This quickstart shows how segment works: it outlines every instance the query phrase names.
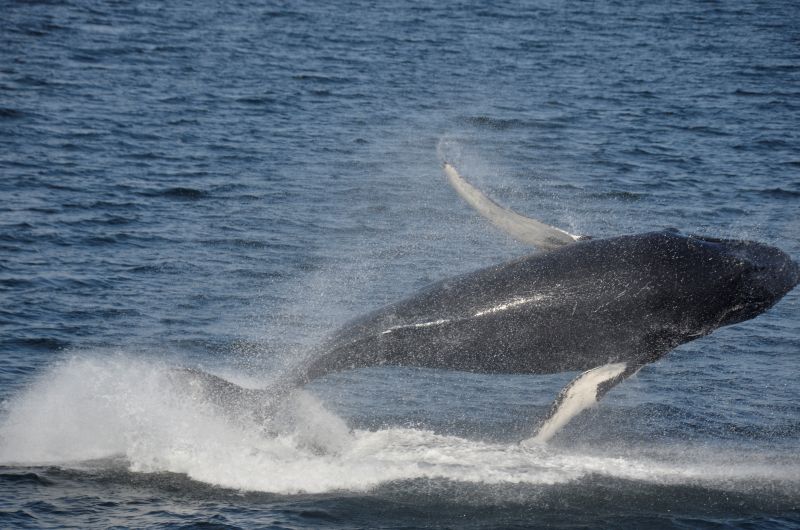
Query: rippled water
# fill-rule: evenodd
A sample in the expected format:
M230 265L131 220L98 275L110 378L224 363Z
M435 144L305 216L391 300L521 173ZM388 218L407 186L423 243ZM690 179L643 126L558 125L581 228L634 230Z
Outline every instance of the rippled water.
M409 369L373 369L328 376L297 394L269 431L245 415L235 419L172 384L171 367L193 365L256 388L348 319L402 297L429 282L530 252L479 219L449 188L439 170L442 152L474 183L507 206L575 232L599 237L674 227L686 232L764 241L800 258L800 25L800 9L788 2L630 4L617 2L393 3L113 2L55 1L4 3L0 23L0 399L0 527L527 527L796 527L800 522L799 291L759 317L684 346L609 393L600 406L577 419L546 448L519 448L570 374L542 377L473 375Z

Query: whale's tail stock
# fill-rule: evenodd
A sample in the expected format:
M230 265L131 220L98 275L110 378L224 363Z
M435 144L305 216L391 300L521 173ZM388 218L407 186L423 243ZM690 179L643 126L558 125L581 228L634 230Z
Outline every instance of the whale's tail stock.
M293 372L282 374L270 384L262 388L245 388L223 378L195 368L174 368L170 374L171 381L187 394L189 398L208 402L230 417L245 420L251 420L263 425L268 425L293 392L301 388L307 380Z

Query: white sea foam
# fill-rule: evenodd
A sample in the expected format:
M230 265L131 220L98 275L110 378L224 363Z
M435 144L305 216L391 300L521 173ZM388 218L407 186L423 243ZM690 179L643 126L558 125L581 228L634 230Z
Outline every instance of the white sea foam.
M68 466L94 459L124 457L133 472L177 472L210 484L243 490L285 493L317 493L338 490L365 491L392 480L435 479L487 484L561 484L594 474L660 483L728 483L740 481L798 481L800 466L795 464L742 463L740 456L703 455L690 458L591 454L574 450L566 451L546 446L526 447L515 444L489 443L412 428L389 428L375 431L349 430L342 420L325 409L317 399L307 392L298 392L265 432L263 425L236 419L200 397L177 386L165 364L132 360L121 356L110 359L76 358L54 367L8 404L0 426L0 465L54 464Z

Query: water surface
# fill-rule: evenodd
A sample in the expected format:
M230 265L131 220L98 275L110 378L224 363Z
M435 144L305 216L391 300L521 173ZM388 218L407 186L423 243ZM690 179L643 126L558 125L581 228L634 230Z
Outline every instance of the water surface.
M274 431L229 417L170 383L171 367L193 365L256 388L347 320L407 295L433 281L531 252L482 221L445 185L437 153L445 153L471 181L504 205L571 231L600 237L675 227L687 233L756 239L800 257L800 71L798 7L788 2L673 3L452 2L335 3L297 2L5 2L0 29L0 394L0 527L320 528L411 527L796 527L800 522L799 292L795 291L759 318L687 344L618 387L543 449L518 448L571 374L543 377L474 375L410 369L372 369L326 377L296 396Z

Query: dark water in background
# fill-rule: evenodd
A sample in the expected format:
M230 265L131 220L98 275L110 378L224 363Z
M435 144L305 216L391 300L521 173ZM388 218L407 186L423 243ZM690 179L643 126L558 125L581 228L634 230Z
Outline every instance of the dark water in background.
M513 443L528 434L570 374L547 377L469 375L416 370L367 370L327 377L299 397L279 437L265 436L256 425L237 424L168 384L169 366L194 365L255 387L344 321L410 293L428 282L529 252L476 217L444 183L436 148L458 163L463 174L508 206L573 231L600 236L676 227L687 232L761 240L800 258L800 9L790 2L565 3L401 2L384 3L126 2L75 0L0 4L0 368L0 526L7 527L400 527L795 527L800 524L799 292L795 291L763 316L685 346L619 387L542 450L524 451Z

